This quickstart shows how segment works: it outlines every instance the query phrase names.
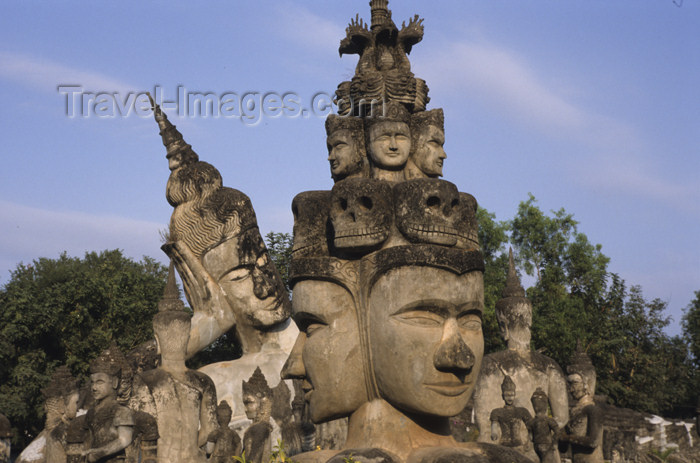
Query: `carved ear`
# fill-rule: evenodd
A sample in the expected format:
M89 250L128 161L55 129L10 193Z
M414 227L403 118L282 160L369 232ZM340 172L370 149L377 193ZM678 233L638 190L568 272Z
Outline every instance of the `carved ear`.
M112 388L116 390L118 388L119 384L119 378L115 376L113 377L112 378Z

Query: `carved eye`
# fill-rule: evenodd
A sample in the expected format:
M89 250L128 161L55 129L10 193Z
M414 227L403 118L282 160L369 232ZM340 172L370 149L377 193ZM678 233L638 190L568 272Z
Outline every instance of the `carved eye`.
M457 198L455 199L453 199L452 203L451 201L451 206L452 208L456 208L459 204L459 199Z
M373 206L373 202L372 199L366 196L362 196L359 201L360 207L366 210L371 210Z
M440 206L441 201L439 197L435 196L430 196L427 200L426 205L431 208L436 208Z
M340 198L340 203L339 201L340 206L343 211L347 210L348 204L348 202L346 198Z

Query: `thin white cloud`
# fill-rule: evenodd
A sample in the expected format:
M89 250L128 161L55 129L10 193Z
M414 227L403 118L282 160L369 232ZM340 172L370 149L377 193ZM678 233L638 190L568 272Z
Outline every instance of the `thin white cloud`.
M117 92L125 95L131 92L138 91L136 87L97 72L72 67L46 59L32 56L4 51L0 51L0 77L26 86L30 86L45 92L56 93L58 85L73 85L82 86L86 91L101 92Z
M340 41L345 35L344 26L314 13L298 3L283 2L277 5L274 10L275 22L279 33L295 41L299 44L315 51L326 53L330 50L337 53L337 48Z
M87 251L99 251L107 249L122 249L126 255L139 260L145 254L166 261L160 247L159 230L165 228L164 224L136 220L117 216L95 215L71 211L52 211L26 206L11 202L0 200L0 274L0 282L5 281L9 278L9 272L21 261L27 263L39 257L56 257L64 251L73 256L81 256Z

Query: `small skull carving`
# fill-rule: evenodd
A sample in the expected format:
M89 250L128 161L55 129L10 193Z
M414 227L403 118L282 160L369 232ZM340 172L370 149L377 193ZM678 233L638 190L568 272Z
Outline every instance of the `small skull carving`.
M456 227L458 234L458 238L456 247L469 250L480 250L478 234L478 224L476 214L478 206L475 198L469 193L459 192L459 205L457 210Z
M331 191L306 191L297 195L292 202L292 209L294 217L292 256L297 257L308 257L314 255L327 255L328 249L327 241L328 231L328 220Z
M465 219L468 215L463 213L459 193L455 185L443 180L431 178L420 178L397 184L394 188L394 201L396 205L396 219L397 225L402 234L411 242L436 244L454 247L462 234L466 240Z
M389 235L393 213L391 187L389 183L380 180L360 178L348 178L335 184L331 193L331 202L330 217L334 233L334 246L341 251L362 252L370 251L379 248L387 239Z

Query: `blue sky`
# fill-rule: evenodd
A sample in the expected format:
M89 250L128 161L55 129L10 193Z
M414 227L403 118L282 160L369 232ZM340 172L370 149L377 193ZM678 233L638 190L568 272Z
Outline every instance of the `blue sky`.
M544 210L564 208L575 215L581 230L611 258L610 270L643 287L645 297L667 300L674 321L669 331L677 334L682 311L700 288L700 32L700 5L697 1L641 0L433 1L392 0L390 4L397 24L417 13L425 18L425 38L411 53L412 71L430 85L431 108L443 107L446 115L446 177L500 219L509 219L530 191ZM175 98L179 86L190 92L282 94L292 91L307 109L315 94L332 94L339 82L352 77L357 56L338 57L337 47L349 19L357 13L369 20L368 1L232 1L4 2L0 5L0 128L3 166L0 172L0 282L6 282L15 264L42 256L55 257L63 250L80 257L86 250L121 248L130 256L152 255L164 261L158 231L166 226L171 212L163 194L169 171L155 121L132 112L127 116L66 115L66 95L58 92L58 85L78 85L85 92L114 92L121 98L160 86L166 100ZM251 121L233 117L176 117L177 109L165 109L203 160L219 168L226 184L251 196L262 231L292 231L291 199L300 191L331 188L322 116L266 117Z

